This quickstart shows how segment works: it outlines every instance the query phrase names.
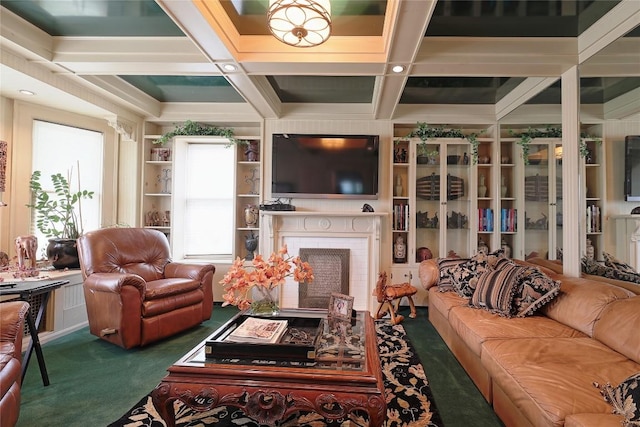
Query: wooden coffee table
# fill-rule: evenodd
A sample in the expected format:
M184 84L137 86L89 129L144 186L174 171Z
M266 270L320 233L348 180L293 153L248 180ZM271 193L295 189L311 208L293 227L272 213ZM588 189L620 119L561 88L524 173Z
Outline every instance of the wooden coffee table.
M370 426L382 426L386 416L386 403L376 333L373 320L368 311L359 311L351 324L323 322L323 332L313 362L277 361L260 360L260 354L256 354L254 360L241 360L230 358L214 358L205 356L205 343L220 332L228 323L198 345L168 369L169 373L152 392L153 404L169 427L175 425L173 402L178 399L195 411L207 411L219 406L231 406L241 408L247 416L262 424L272 425L298 411L313 411L328 419L346 419L355 411L365 411L369 417ZM326 310L308 309L282 310L281 316L299 316L326 317Z

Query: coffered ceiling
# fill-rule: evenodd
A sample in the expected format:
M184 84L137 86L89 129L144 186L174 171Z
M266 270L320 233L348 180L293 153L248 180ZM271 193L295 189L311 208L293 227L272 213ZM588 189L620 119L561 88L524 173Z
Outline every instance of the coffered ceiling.
M497 119L523 103L560 104L559 76L574 66L580 66L582 102L602 105L603 118L623 118L640 111L640 1L546 0L332 0L332 35L326 43L313 48L296 48L281 43L271 36L266 25L267 0L2 0L0 9L2 53L0 87L3 97L22 99L17 89L31 89L38 93L27 100L99 116L135 114L149 119L247 121L269 118L307 118L394 119L438 105L491 106ZM396 64L404 68L399 74L391 70Z

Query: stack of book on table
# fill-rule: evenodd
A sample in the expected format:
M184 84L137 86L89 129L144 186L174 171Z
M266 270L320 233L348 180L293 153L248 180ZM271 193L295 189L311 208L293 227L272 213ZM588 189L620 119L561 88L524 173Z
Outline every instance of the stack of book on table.
M268 318L263 319L254 317L247 317L244 321L229 334L224 341L236 342L257 343L277 343L280 339L287 329L288 321L285 319L280 320Z

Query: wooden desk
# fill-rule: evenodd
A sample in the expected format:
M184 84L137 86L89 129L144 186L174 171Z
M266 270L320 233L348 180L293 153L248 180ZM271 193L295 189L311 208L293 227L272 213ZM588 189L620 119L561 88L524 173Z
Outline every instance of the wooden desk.
M24 383L24 377L32 354L35 349L44 387L50 384L41 345L38 336L38 331L45 314L47 305L52 292L56 289L68 283L68 280L40 280L36 281L21 281L15 282L15 286L9 287L10 283L4 282L0 288L0 296L16 296L21 300L28 302L31 296L42 295L43 299L34 320L30 309L27 314L26 320L29 330L31 336L31 340L27 348L22 365L22 380Z
M332 328L325 322L323 337L317 349L315 362L310 366L295 366L285 363L263 363L259 360L218 360L205 357L205 344L209 337L168 368L169 373L151 393L154 405L169 427L175 425L173 402L178 399L196 411L205 411L223 405L241 408L245 414L261 424L272 425L277 421L286 419L290 414L300 411L314 411L327 419L346 419L355 411L365 411L369 414L370 427L382 426L386 415L386 403L376 334L373 320L368 311L359 311L355 324L340 333L338 328ZM281 316L305 315L310 312L317 316L318 310L281 310ZM209 336L216 336L223 327ZM325 317L327 310L320 310Z

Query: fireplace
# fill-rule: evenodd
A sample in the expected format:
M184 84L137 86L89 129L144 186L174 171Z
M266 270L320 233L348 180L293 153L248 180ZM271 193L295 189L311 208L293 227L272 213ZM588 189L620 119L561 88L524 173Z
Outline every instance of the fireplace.
M308 262L313 269L314 275L314 280L311 284L303 283L299 284L298 306L306 308L328 308L331 293L335 292L349 295L349 267L350 249L304 248L300 248L299 253L302 260Z
M373 311L377 303L372 295L380 268L380 247L381 217L388 214L373 212L324 212L302 211L261 211L262 220L261 225L260 253L269 254L286 244L290 255L301 255L302 249L322 249L326 248L348 250L348 289L343 293L354 297L354 309ZM280 305L284 308L298 308L300 303L299 285L289 278L280 291Z

